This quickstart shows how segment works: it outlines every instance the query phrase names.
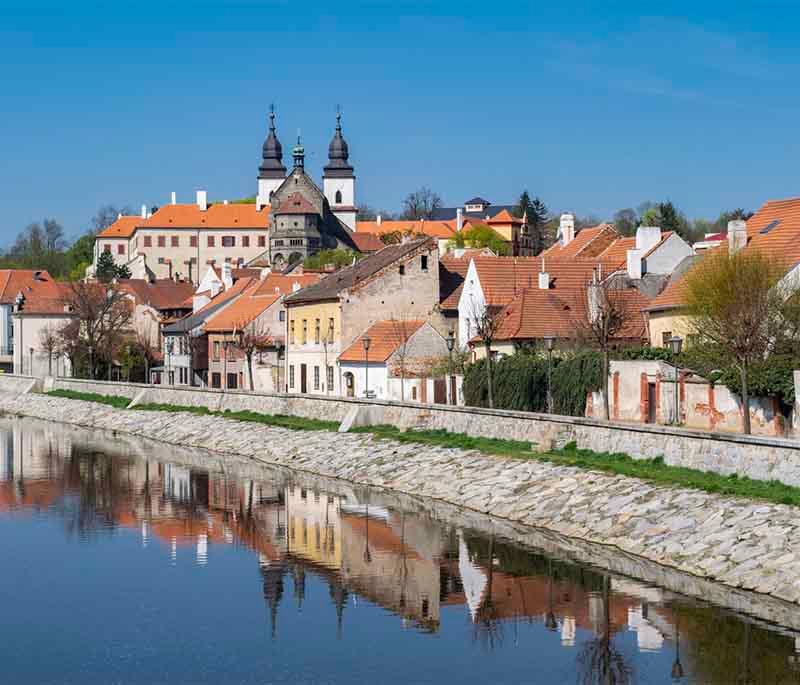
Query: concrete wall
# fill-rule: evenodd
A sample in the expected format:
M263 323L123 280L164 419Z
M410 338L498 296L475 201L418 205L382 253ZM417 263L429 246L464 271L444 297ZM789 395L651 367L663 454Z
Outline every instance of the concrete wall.
M369 413L370 423L393 424L405 429L439 429L475 436L535 442L540 445L560 447L573 440L579 447L602 452L624 452L635 458L650 459L661 456L669 464L726 474L736 474L762 480L776 479L788 484L800 486L800 441L773 438L714 433L664 426L637 424L613 424L591 419L488 409L337 398L332 397L228 392L58 378L51 381L54 387L80 391L133 397L142 393L139 401L206 407L215 410L250 410L268 414L290 415L341 422L354 407ZM19 377L0 375L0 392L20 392Z

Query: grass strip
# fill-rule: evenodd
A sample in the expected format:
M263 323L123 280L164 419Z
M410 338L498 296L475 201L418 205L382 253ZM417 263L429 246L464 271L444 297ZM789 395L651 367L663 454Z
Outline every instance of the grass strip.
M130 404L131 400L130 398L123 396L104 395L93 393L80 392L64 389L57 389L45 393L49 396L80 400L94 402L112 406L112 407L124 409Z
M529 442L468 436L441 430L402 430L389 424L354 428L351 432L369 434L379 439L391 440L401 443L410 443L478 451L488 455L517 459L535 459L556 464L638 478L662 486L681 487L714 493L795 506L800 506L800 488L787 485L775 480L765 481L734 475L729 476L665 464L661 456L652 460L636 459L621 453L600 453L585 449L578 449L573 442L562 449L543 453L533 451ZM141 404L133 408L142 411L188 412L193 414L214 416L296 430L337 431L340 423L283 415L269 415L251 411L213 411L205 407L164 404ZM124 409L130 402L129 398L63 390L55 390L46 394L52 396L98 402Z

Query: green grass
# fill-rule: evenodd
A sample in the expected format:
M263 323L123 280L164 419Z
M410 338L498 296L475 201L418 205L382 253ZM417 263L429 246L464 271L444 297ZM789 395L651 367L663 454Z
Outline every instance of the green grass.
M399 442L472 450L498 457L518 459L535 459L551 463L637 478L662 486L689 488L717 494L734 496L796 506L800 506L800 488L773 481L754 480L746 477L728 476L686 468L666 465L661 457L651 460L637 460L625 454L599 453L584 449L577 449L573 442L562 449L543 453L535 452L528 442L467 436L442 430L420 431L413 430L403 431L389 424L355 428L352 432L372 435L377 438ZM220 416L225 418L297 430L337 431L340 423L283 415L270 415L249 411L213 411L205 407L164 404L142 404L133 408L140 411L186 412L198 415ZM52 396L98 402L124 409L129 402L128 398L62 390L48 392Z
M57 389L45 393L50 396L94 402L109 405L118 408L126 408L132 399L122 396L115 396L81 392L63 389Z

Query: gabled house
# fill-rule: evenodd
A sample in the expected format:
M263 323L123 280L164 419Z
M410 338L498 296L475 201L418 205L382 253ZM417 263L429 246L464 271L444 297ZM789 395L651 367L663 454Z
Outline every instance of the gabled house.
M389 246L290 295L285 300L287 311L287 392L345 394L341 376L336 369L336 359L365 330L375 322L389 318L430 321L441 327L443 323L437 307L440 299L438 253L435 242L430 237Z

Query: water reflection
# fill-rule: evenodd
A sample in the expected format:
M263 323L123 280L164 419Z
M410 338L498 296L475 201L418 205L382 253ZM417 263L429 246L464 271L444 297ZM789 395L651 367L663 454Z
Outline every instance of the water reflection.
M361 602L381 608L385 616L422 636L459 630L449 617L461 616L471 643L483 654L504 653L498 669L500 683L512 649L533 641L546 646L538 652L540 660L569 658L569 682L615 684L646 682L778 683L798 681L797 636L777 626L766 626L726 611L682 598L652 586L521 548L501 538L453 527L424 513L394 509L375 492L330 493L306 487L302 479L263 469L261 478L235 478L220 467L208 469L140 455L117 455L76 433L38 422L0 421L0 514L21 519L32 515L60 520L68 536L95 545L126 530L135 535L143 548L158 547L166 564L176 565L189 556L199 571L223 562L226 548L247 553L256 561L271 639L279 642L283 623L304 611L309 583L322 588L337 640L347 640L348 617Z

